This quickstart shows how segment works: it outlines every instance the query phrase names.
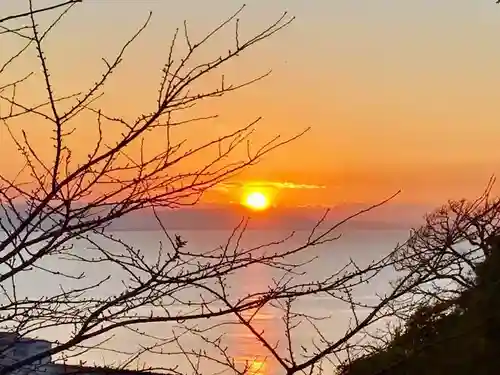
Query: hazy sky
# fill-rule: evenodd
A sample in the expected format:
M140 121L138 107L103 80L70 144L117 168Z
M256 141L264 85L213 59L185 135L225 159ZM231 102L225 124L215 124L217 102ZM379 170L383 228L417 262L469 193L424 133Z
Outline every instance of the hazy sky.
M242 35L263 28L286 11L297 18L288 28L252 49L226 68L227 79L244 80L272 68L274 73L267 79L211 105L210 109L222 117L202 130L203 136L213 136L225 130L264 116L254 142L258 143L275 134L291 135L309 126L313 129L301 139L273 154L240 178L246 180L292 181L298 184L323 185L324 189L287 189L281 196L294 204L328 204L337 202L374 200L402 188L404 201L439 201L451 197L478 193L490 174L499 171L500 103L500 7L491 0L349 0L248 0L241 21ZM124 63L107 90L102 104L118 113L133 116L150 107L172 34L187 18L193 38L200 36L238 8L243 2L232 0L189 1L151 0L87 0L69 14L46 42L47 58L60 95L80 90L97 78L102 67L101 57L112 55L146 18L149 10L154 11L150 26L126 54ZM229 29L203 53L217 55L231 47L234 40ZM9 0L0 2L0 14L27 8L24 1ZM15 76L31 68L32 61L27 58L7 73ZM28 97L40 94L34 83L23 94ZM8 168L9 161L2 155L1 168ZM3 147L1 153L12 153L13 148ZM200 136L200 127L192 131L193 137ZM50 1L35 1L40 7ZM214 193L213 199L226 199Z

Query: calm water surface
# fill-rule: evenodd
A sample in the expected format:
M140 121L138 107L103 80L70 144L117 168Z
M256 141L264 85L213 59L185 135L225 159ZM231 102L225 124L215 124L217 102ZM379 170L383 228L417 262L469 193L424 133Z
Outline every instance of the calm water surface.
M303 261L312 257L318 258L303 268L304 274L298 279L307 280L320 280L332 274L352 258L362 264L379 258L394 248L398 241L403 241L408 235L407 231L397 230L391 231L354 230L343 233L341 238L333 242L309 249L295 260ZM269 358L270 354L245 327L236 325L223 325L216 330L205 333L208 338L224 333L224 343L228 348L229 354L242 363L246 361L253 363L251 373L269 375L280 374L279 367ZM323 335L331 339L342 337L351 316L350 309L329 297L304 297L293 306L296 310L309 315L331 317L317 323ZM230 280L231 294L235 296L264 291L279 275L276 271L257 265L240 271ZM99 279L112 273L112 278L98 291L103 295L119 291L122 278L108 266L97 264L86 266L73 262L51 259L48 265L53 269L86 273L88 282ZM278 345L278 352L284 353L283 321L277 310L268 307L259 312L254 319L254 324L270 342ZM21 279L18 284L19 293L32 296L48 295L60 289L61 280L45 274L31 272L29 276ZM206 251L226 242L231 231L199 231L178 233L188 241L188 248L192 251ZM128 243L142 249L145 256L154 259L158 252L160 241L165 242L163 232L120 232L115 234ZM111 348L132 351L137 345L151 343L149 339L140 338L132 332L121 331L107 344ZM287 232L267 231L248 231L243 239L242 246L251 246L277 240L286 236ZM303 346L312 351L311 340L319 343L319 336L310 326L302 323L294 332L294 346L298 351ZM357 291L357 297L368 300L375 298L375 293L387 289L387 283L395 275L387 273ZM187 370L189 366L185 358L148 353L141 358L151 366L170 367L175 362ZM110 351L97 353L89 352L84 357L89 363L96 362L114 363L121 359L119 355ZM167 336L174 327L165 323L139 327L146 332L159 336ZM185 350L211 349L200 339L184 337L180 340ZM52 338L63 338L70 328L47 332ZM285 249L300 243L300 232L294 240L278 246ZM208 374L213 373L216 369L214 364L204 363L202 372ZM78 244L74 251L85 252L89 250ZM174 346L168 344L163 347L163 351L176 350ZM71 283L64 281L65 288L69 288ZM193 292L194 299L199 297Z

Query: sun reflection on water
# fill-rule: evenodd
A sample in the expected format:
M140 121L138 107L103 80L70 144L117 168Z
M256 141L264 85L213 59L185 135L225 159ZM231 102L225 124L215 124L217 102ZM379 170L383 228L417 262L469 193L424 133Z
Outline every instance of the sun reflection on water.
M267 375L266 372L266 365L265 361L254 360L249 364L248 369L246 374L249 375Z
M245 375L274 375L276 372L275 363L270 357L270 353L253 333L248 328L243 325L239 325L233 333L233 348L236 360L240 365ZM276 326L276 319L275 312L270 306L266 305L260 308L252 309L242 312L243 319L251 322L253 328L263 336L271 345L275 345L277 340L275 336ZM271 278L266 267L260 265L256 265L250 268L241 273L241 279L238 284L241 295L247 295L264 291L268 288Z

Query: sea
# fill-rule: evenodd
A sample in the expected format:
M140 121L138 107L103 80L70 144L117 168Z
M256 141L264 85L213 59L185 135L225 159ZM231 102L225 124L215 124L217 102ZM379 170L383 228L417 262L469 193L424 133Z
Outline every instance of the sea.
M204 374L231 373L223 362L228 362L252 375L276 375L285 373L273 356L272 350L287 358L291 346L297 363L304 361L324 346L325 340L334 341L343 337L354 318L349 305L325 294L297 298L291 305L294 316L291 339L284 334L286 325L282 309L267 306L257 311L246 312L243 317L252 318L253 332L242 324L238 324L235 316L173 323L152 323L135 326L130 329L120 329L104 337L108 340L100 344L101 349L95 350L83 347L69 354L76 355L66 360L89 365L117 365L141 349L145 352L131 361L131 365L161 370L170 369L186 374L197 373ZM385 256L408 237L409 229L352 229L335 231L330 237L331 241L306 248L288 259L301 266L291 282L299 283L326 280L352 261L361 266ZM44 261L41 266L56 273L49 274L42 270L32 270L16 280L18 296L41 297L105 280L93 293L102 297L121 292L125 283L132 284L131 277L118 267L105 262L84 263L58 255ZM187 242L186 250L195 253L208 253L219 246L229 244L243 249L256 248L254 256L274 252L278 253L302 246L310 231L291 232L284 230L246 230L241 238L230 230L209 230L187 231L175 232ZM256 264L239 270L226 279L227 293L230 299L267 291L283 277L285 271ZM120 231L109 233L140 252L146 264L151 264L169 252L169 243L163 231ZM195 286L175 293L174 298L155 308L161 313L174 315L186 311L186 307L180 307L180 301L209 301L211 297ZM368 302L387 291L391 280L397 277L391 268L353 291L354 297ZM69 324L37 332L38 336L54 341L64 341L75 327ZM95 252L90 245L76 242L71 252L87 258L94 257ZM117 242L107 242L102 244L107 250L116 254L126 250ZM336 362L335 356L321 365L323 373L333 373ZM67 279L56 272L84 276L79 280ZM169 271L172 275L188 266L180 266ZM256 333L264 337L269 346L265 345L256 337ZM100 340L90 340L86 346L98 345ZM220 303L214 303L214 309L222 307ZM186 332L186 326L197 334ZM209 343L216 341L218 348ZM207 358L214 357L217 362Z

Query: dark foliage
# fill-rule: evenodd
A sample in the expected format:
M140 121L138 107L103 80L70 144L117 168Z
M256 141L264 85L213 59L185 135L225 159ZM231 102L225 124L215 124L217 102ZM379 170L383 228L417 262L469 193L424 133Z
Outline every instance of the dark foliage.
M476 269L477 275L474 286L463 291L455 300L442 303L437 303L419 308L407 322L402 332L395 335L389 345L369 355L364 356L344 365L338 372L342 375L423 375L451 374L455 375L468 374L482 375L497 374L500 361L500 249L499 243L493 243L490 253Z

